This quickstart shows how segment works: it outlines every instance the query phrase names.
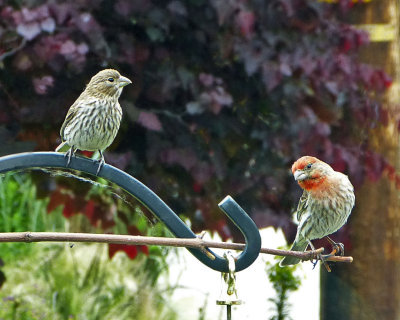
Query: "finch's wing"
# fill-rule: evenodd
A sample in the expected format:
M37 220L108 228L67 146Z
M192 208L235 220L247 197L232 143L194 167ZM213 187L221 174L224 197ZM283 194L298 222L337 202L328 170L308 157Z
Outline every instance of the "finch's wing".
M78 110L77 106L76 108L76 103L74 103L70 108L68 111L68 112L60 130L60 134L61 138L63 141L65 140L64 135L64 131L66 127L75 116L77 114Z
M302 214L306 211L308 204L308 192L305 190L304 190L302 195L300 198L297 209L297 220L300 221L301 219Z
M85 109L85 107L92 106L96 103L97 99L95 98L91 98L86 95L84 95L85 93L84 91L81 95L74 103L69 109L63 124L60 130L60 135L63 141L64 139L65 141L64 135L64 131L65 129L76 116L80 113L82 109ZM81 102L86 101L83 103Z

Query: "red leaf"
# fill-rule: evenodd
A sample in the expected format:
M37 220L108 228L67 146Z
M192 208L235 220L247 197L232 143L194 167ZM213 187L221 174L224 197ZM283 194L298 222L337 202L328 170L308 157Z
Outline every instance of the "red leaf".
M64 217L68 218L74 215L75 211L74 209L73 201L66 201L64 205L63 213Z
M141 246L137 246L141 252L147 256L149 255L149 250L148 246L144 245L139 245Z
M194 192L199 193L202 191L203 187L201 183L195 182L192 187Z
M69 200L70 196L67 195L62 193L60 190L55 190L50 196L50 200L47 207L47 213L51 213L54 210L59 206L64 204L65 203Z
M109 244L108 249L109 247L109 256L110 260L116 253L116 252L121 251L125 252L130 259L135 259L138 253L137 246L120 244Z
M87 216L90 221L92 221L93 218L95 213L95 204L93 200L89 200L86 205L84 211L85 215Z

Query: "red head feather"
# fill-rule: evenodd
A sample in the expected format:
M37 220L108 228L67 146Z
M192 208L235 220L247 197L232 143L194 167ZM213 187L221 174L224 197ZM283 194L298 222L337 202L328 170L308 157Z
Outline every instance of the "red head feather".
M329 165L322 161L314 157L308 156L304 156L297 160L292 166L292 172L296 180L300 186L304 189L308 191L324 191L329 186L326 182L327 176L333 172L333 170Z
M314 157L310 156L304 156L300 158L295 162L293 163L292 168L292 173L295 174L293 173L297 170L303 170L307 165L311 163L312 164L318 162L320 162L320 160Z

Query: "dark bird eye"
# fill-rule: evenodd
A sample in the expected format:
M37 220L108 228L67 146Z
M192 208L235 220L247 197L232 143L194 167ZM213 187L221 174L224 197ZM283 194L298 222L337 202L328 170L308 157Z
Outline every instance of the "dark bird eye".
M115 79L111 77L109 78L108 79L109 82L113 82L114 80Z
M306 167L307 169L311 169L312 165L310 162Z

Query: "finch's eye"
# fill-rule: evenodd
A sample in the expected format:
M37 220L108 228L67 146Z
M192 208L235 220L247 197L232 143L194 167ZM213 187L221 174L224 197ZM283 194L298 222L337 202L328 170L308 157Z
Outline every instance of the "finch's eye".
M114 82L114 78L111 77L107 79L109 82Z
M310 162L306 167L307 169L311 169L312 165Z

